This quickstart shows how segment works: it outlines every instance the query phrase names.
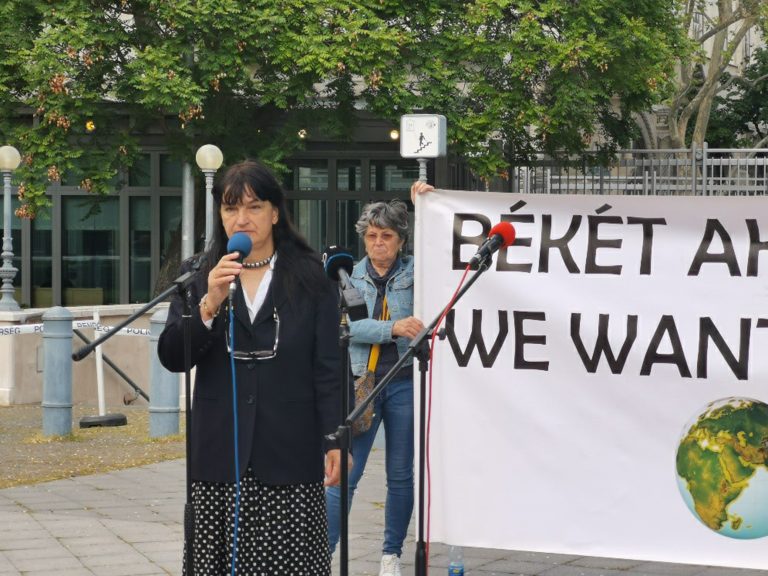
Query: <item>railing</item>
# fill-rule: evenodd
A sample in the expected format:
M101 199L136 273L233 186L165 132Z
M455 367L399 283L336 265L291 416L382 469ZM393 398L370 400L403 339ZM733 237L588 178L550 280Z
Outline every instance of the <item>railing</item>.
M586 153L579 157L561 161L542 157L528 165L516 167L511 174L512 191L523 193L573 194L672 195L768 195L768 149L709 149L706 144L702 148L653 150L631 150L618 152L607 165L599 163L597 154Z

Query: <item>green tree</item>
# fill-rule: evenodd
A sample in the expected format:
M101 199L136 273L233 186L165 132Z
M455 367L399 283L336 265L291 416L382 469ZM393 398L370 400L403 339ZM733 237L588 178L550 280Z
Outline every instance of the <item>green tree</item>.
M593 143L607 152L628 144L635 131L632 112L647 109L664 97L670 87L672 56L683 39L675 25L676 17L668 4L655 2L584 0L577 2L564 1L476 2L456 12L456 20L444 22L445 30L436 35L422 65L429 75L422 84L435 108L446 111L455 150L471 159L471 166L483 176L501 172L509 165L541 151L557 156L560 152L579 152ZM504 143L501 147L488 147L489 139Z
M667 0L521 0L420 0L415 2L311 0L4 0L0 8L0 141L16 144L25 156L19 175L22 216L31 217L46 203L44 191L50 183L63 177L95 195L113 189L119 169L131 165L137 151L137 137L146 127L164 127L164 140L186 159L201 142L217 142L229 161L255 155L276 166L301 143L294 136L301 125L342 139L348 136L361 103L376 116L396 122L402 114L420 111L446 114L452 150L468 157L471 168L486 178L503 172L510 161L535 151L579 151L594 139L607 148L625 144L631 134L631 114L659 100L669 86L674 52L680 41L676 17Z
M701 146L705 139L716 97L727 89L730 77L726 72L743 41L750 32L764 29L768 21L768 3L763 0L679 0L679 11L681 15L681 30L691 33L690 49L682 51L678 54L674 93L669 102L670 145L674 148L685 148L691 141Z
M768 144L768 50L764 47L754 52L752 62L745 70L743 76L724 78L726 91L715 99L714 107L716 111L713 115L707 133L707 142L714 147L730 147L763 148Z

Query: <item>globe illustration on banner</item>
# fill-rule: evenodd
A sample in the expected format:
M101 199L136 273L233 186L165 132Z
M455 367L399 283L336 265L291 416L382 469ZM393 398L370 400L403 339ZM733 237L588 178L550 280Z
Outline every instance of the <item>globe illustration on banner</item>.
M688 508L698 520L717 534L736 539L751 539L768 536L768 405L758 400L739 397L730 397L710 403L685 426L676 454L676 466L679 490Z

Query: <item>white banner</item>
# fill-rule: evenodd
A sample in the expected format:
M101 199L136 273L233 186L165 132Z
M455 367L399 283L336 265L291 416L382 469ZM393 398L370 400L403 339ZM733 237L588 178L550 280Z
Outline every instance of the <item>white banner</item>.
M442 191L420 196L416 228L416 314L426 322L434 319L456 289L465 265L492 225L507 219L518 232L515 244L495 255L492 266L466 294L444 324L448 336L434 350L431 440L431 540L472 546L752 568L768 568L768 318L768 221L765 198L572 196L527 195Z

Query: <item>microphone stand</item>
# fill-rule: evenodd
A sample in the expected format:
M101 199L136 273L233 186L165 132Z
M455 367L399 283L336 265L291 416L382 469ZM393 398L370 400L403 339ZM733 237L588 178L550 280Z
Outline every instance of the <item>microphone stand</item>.
M341 405L342 423L337 432L341 451L340 506L340 576L348 576L348 539L349 487L349 471L347 465L352 441L351 424L347 420L345 415L349 413L350 406L349 349L350 336L347 309L343 299L340 300L341 316L339 330L339 343L341 351L342 381Z
M72 354L73 361L79 361L84 358L99 345L141 316L147 311L176 293L180 295L183 304L182 321L184 348L184 375L186 420L185 418L186 484L186 500L184 510L184 530L186 545L185 562L186 576L193 576L194 572L192 563L193 553L195 524L194 511L192 507L191 454L191 322L192 315L188 295L188 288L195 278L199 269L196 264L195 269L184 274L175 279L170 287L110 331L102 335Z
M491 254L487 254L478 261L478 268L453 299L411 342L405 353L376 385L369 396L364 400L347 416L343 425L339 426L336 432L327 436L328 440L337 440L347 447L351 440L350 430L353 422L361 417L368 405L375 400L388 383L392 380L409 358L414 357L419 361L420 383L419 444L418 517L417 546L415 556L415 576L427 576L427 544L424 539L424 516L425 500L424 496L426 431L426 377L429 367L429 348L427 340L440 320L460 299L488 268L491 262ZM342 554L340 567L342 576L347 575L348 566ZM342 509L342 515L346 518L346 510ZM344 538L344 524L342 524L342 538Z

